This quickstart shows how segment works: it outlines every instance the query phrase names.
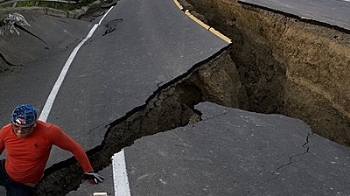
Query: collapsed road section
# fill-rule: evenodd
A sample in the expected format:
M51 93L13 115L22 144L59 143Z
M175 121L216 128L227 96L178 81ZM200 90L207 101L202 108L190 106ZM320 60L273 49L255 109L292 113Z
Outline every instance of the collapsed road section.
M219 30L232 40L231 59L235 62L245 94L245 98L240 100L243 104L240 108L263 113L278 113L301 119L308 123L315 133L344 145L350 145L350 136L348 131L350 127L349 88L350 81L349 77L350 51L350 38L349 29L312 20L305 19L293 14L270 9L257 5L242 2L235 0L201 0L197 1L189 0L184 4L184 8L189 10L210 25ZM333 3L346 3L344 2L334 1Z
M224 49L208 59L197 64L185 74L160 88L147 100L145 105L138 107L131 111L125 116L108 125L108 129L102 144L93 149L88 151L87 153L95 168L100 170L110 165L111 161L110 158L124 147L132 145L135 140L145 136L169 130L190 124L194 124L200 120L200 113L194 109L194 105L203 101L208 101L220 103L225 102L238 94L237 88L233 87L231 93L225 92L226 85L241 85L237 77L231 77L238 75L232 64L226 63L231 61L226 48ZM54 165L47 170L43 181L37 188L37 195L64 195L70 191L76 189L80 184L83 176L80 167L73 158L67 160ZM235 103L231 101L231 105L235 105ZM215 91L210 90L215 88Z
M184 74L161 87L147 100L145 104L129 112L123 117L109 124L102 144L87 152L97 170L107 167L110 163L110 157L124 147L131 145L138 138L198 122L201 114L193 108L199 102L208 101L230 107L234 107L262 113L278 113L302 119L309 124L314 132L343 144L349 144L349 137L346 131L349 127L349 119L347 103L348 72L346 68L349 63L349 42L350 38L347 31L310 23L293 16L259 8L251 5L241 4L236 1L192 1L184 7L191 10L197 16L230 37L233 43L210 58L196 65ZM82 178L80 170L74 159L68 159L47 169L44 181L37 187L38 195L63 195L79 186ZM203 14L196 14L195 11Z

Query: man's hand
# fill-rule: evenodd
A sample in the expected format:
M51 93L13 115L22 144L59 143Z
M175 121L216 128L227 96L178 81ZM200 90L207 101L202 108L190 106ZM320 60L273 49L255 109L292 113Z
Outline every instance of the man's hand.
M90 183L93 184L97 184L103 182L104 178L104 177L98 174L97 172L92 171L90 172L86 172L84 175L84 179L89 180Z

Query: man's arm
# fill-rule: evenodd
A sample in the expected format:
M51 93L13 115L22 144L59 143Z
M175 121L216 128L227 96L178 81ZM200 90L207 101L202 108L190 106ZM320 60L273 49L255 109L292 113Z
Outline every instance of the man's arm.
M52 125L52 130L49 131L50 136L49 136L52 143L60 148L71 152L75 157L83 169L85 173L84 178L89 180L90 183L95 184L96 184L103 181L104 177L96 173L95 173L87 156L84 150L81 146L80 144L79 144L64 132L63 131L62 129L55 125Z
M0 130L0 156L2 154L5 149L4 141L3 140L5 136L4 133L5 135L5 128L9 126L8 125L6 126L1 129Z
M52 125L51 130L48 132L50 140L52 143L60 148L71 152L75 157L80 164L84 171L85 172L89 172L93 170L93 169L87 156L84 150L80 145L64 132L63 131L62 129L55 125Z

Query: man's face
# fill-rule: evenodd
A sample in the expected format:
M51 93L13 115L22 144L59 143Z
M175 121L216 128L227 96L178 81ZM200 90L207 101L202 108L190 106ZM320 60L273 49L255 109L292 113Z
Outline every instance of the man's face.
M12 122L12 127L13 131L17 137L22 138L28 137L33 131L36 125L36 123L33 124L29 126L23 126L13 123Z

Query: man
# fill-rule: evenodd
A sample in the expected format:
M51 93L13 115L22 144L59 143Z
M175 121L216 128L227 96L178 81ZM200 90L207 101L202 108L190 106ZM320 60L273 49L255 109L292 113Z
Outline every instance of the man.
M83 148L75 141L63 132L61 128L55 125L44 122L37 119L37 112L34 107L28 104L20 104L13 110L11 123L4 126L0 131L0 154L6 149L7 153L6 159L0 161L0 185L4 186L8 196L32 196L35 192L35 186L42 180L46 164L47 163L52 146L55 145L63 149L71 152L77 160L85 173L84 178L89 180L90 183L95 184L103 181L104 178L100 175L94 172L89 160Z

